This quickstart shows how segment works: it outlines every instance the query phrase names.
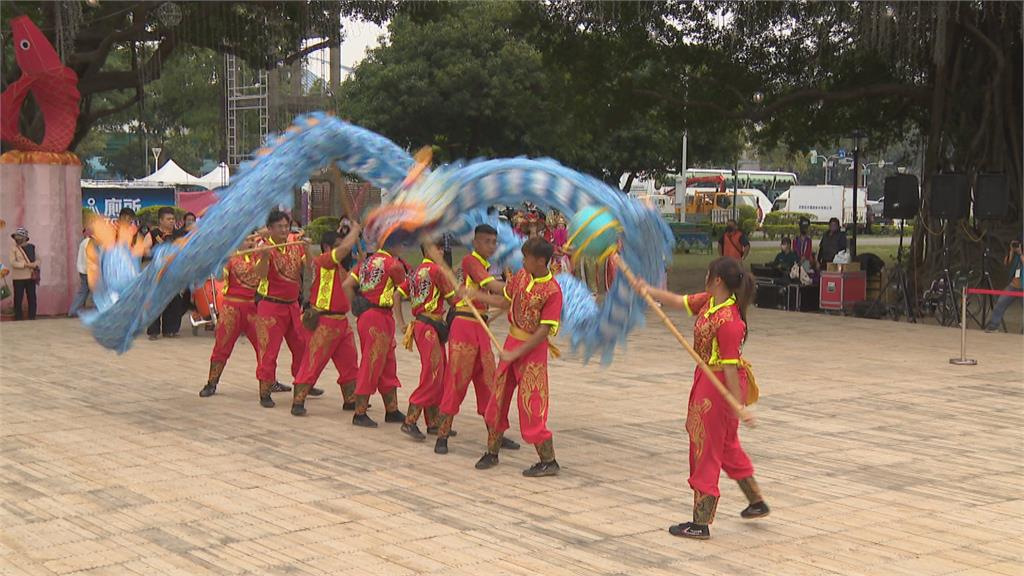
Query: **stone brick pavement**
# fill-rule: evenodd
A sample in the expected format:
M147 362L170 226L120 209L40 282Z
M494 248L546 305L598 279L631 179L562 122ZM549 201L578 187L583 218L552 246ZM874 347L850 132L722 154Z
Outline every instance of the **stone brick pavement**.
M212 337L138 343L129 354L120 357L100 349L73 320L49 320L0 326L0 498L0 574L449 574L808 575L812 574L959 575L1020 575L1024 548L1022 338L972 332L970 354L981 362L975 367L950 366L959 342L956 330L898 323L753 310L751 338L745 350L761 382L760 427L741 432L774 514L757 523L740 521L743 495L727 478L711 542L684 541L670 536L665 527L689 517L684 414L692 366L661 327L653 324L631 339L629 351L608 368L566 360L554 363L551 424L563 473L557 478L526 480L519 472L536 459L532 449L503 454L500 467L483 472L472 469L485 438L481 421L471 412L455 422L460 434L445 458L405 438L394 424L371 430L353 428L341 410L332 367L321 381L326 397L308 401L309 418L291 418L285 394L273 411L258 407L252 350L240 342L217 396L200 400ZM400 374L409 386L417 370L415 355L400 351ZM370 414L382 417L379 398Z

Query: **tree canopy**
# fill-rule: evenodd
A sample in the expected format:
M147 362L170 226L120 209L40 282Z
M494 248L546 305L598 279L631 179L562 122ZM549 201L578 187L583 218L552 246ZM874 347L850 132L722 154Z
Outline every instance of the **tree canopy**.
M147 85L161 77L165 64L177 53L185 49L207 48L217 52L235 54L253 66L264 69L293 62L316 50L339 43L345 34L339 19L346 16L382 23L393 15L396 2L380 2L308 0L284 2L184 1L178 2L150 1L102 2L94 8L79 2L39 2L13 1L4 3L5 16L28 14L59 50L65 63L78 75L81 95L81 111L72 148L77 146L97 122L132 107L145 97ZM30 136L41 134L43 119L36 109L25 107L22 120ZM3 53L3 88L16 79L20 73L9 50ZM305 43L310 38L321 39L312 45Z
M672 110L662 107L635 107L629 83L622 83L622 69L629 66L627 42L614 36L582 39L595 44L588 53L596 57L583 62L561 57L551 36L557 31L545 15L526 2L456 3L400 13L390 24L387 43L371 51L342 87L337 103L339 114L410 146L436 145L443 159L472 158L478 156L549 156L615 183L623 173L647 174L677 167L682 132ZM736 133L719 126L713 131L691 132L691 139L707 138L706 146L694 146L707 156L732 157L739 143Z

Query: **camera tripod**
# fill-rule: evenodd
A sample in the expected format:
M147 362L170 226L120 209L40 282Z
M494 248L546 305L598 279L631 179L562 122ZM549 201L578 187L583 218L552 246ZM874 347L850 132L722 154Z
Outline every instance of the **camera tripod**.
M986 327L988 318L994 308L993 297L987 294L981 296L980 300L977 305L972 306L970 302L968 304L968 316L982 328ZM982 260L981 275L977 283L972 287L990 290L996 289L992 281L988 263L991 258L991 251L986 243L983 251Z
M910 322L916 323L915 307L912 303L909 278L902 262L904 230L904 221L900 220L900 237L896 264L889 273L886 283L880 292L876 302L876 306L886 307L883 302L891 290L895 293L889 301L894 303L885 308L894 321L898 321L902 315Z

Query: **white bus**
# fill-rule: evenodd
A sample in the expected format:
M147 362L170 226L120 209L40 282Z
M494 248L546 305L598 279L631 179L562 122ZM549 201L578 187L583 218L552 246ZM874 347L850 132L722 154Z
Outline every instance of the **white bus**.
M774 202L778 195L797 184L797 175L791 172L738 170L738 188L756 188L760 190L767 196L768 200ZM720 176L725 177L726 190L732 190L735 186L732 169L687 169L687 177Z

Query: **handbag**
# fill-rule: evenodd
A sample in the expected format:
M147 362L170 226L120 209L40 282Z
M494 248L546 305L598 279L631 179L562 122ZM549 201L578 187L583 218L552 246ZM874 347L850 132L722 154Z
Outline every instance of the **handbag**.
M12 292L10 287L5 278L0 286L0 300L3 300L11 296Z
M39 284L41 280L41 272L39 268L34 268L31 272L31 279L34 283ZM23 247L19 246L17 247L21 252L22 256L25 258L26 262L34 262L34 249L33 252L33 258L30 258L26 251Z

